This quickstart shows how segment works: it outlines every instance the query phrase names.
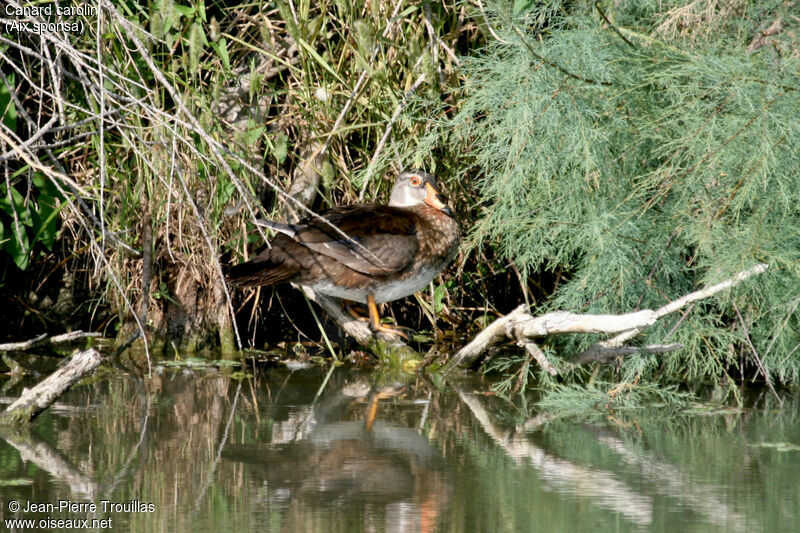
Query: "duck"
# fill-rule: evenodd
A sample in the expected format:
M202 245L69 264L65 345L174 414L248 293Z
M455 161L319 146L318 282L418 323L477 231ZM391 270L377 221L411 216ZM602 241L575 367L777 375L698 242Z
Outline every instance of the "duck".
M225 275L232 286L253 287L292 283L307 287L318 293L345 301L366 304L372 330L408 337L401 329L382 324L377 304L399 300L424 289L452 260L457 252L461 234L460 225L439 189L434 175L419 169L401 171L394 181L388 204L356 204L339 206L293 224L259 220L259 224L277 233L265 249L248 261L229 268Z

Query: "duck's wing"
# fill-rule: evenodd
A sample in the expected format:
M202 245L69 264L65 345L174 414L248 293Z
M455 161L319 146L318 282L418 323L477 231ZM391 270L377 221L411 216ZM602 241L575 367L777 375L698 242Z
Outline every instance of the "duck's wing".
M264 221L259 222L291 238L310 250L333 259L356 271L370 275L386 275L403 269L411 264L419 248L416 232L417 222L413 214L406 210L387 206L370 205L337 207L322 214L324 221L317 219L308 219L296 224L286 224Z

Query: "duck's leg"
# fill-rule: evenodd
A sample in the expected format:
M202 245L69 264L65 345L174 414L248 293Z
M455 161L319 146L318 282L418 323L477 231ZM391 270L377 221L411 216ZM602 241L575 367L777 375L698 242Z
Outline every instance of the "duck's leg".
M371 432L373 428L377 413L378 405L380 398L377 394L370 399L368 406L367 415L365 421L365 429L367 432Z
M365 317L359 314L356 310L350 303L349 301L345 301L344 304L346 310L348 314L357 320L364 321L369 321L370 319L369 317Z
M396 328L381 324L380 317L378 310L373 294L367 294L367 301L371 326L376 331L380 331L390 333L401 337L407 341L411 338L405 333Z
M377 414L378 407L378 403L381 399L390 398L398 395L405 391L407 387L403 386L398 389L388 389L378 392L371 397L368 405L367 414L365 421L365 429L368 433L372 431Z

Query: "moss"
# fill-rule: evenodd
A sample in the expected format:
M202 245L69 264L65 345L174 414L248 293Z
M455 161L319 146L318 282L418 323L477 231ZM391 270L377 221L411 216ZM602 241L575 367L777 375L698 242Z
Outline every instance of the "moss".
M418 366L422 361L420 354L405 344L394 341L390 341L377 337L369 343L368 349L378 357L382 366L387 366L391 368L411 372L415 371Z
M6 411L0 414L0 425L10 426L23 424L31 422L31 421L35 415L35 406L29 405L30 406L17 408L12 411Z
M235 339L233 331L231 327L226 327L222 326L219 330L219 342L223 358L228 359L235 359L239 357L236 347Z

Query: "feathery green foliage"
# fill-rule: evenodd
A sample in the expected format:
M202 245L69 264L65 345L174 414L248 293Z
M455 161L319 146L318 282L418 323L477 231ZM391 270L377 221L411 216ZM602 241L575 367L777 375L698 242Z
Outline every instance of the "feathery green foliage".
M675 332L670 331L680 317L666 318L639 337L643 343L681 342L686 348L671 354L630 357L626 365L636 364L636 375L666 375L683 379L718 378L735 367L748 378L757 371L748 336L770 375L789 383L800 379L800 145L800 23L789 15L797 2L733 2L704 7L673 2L621 2L599 9L555 0L532 6L497 7L493 22L498 38L477 55L464 59L461 73L465 78L458 112L435 127L407 157L426 161L445 148L460 152L460 182L473 182L479 192L481 214L469 237L469 247L495 246L503 258L512 260L524 274L560 269L566 278L539 310L561 309L587 313L617 313L657 308L689 292L731 276L761 261L771 265L767 273L695 306ZM559 339L561 355L579 352L599 339L585 336Z

